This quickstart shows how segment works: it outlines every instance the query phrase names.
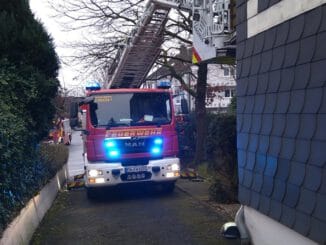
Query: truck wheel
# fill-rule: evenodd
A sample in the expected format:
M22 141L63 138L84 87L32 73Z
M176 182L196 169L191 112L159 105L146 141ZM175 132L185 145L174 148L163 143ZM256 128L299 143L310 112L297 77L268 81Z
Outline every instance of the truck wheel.
M166 183L163 185L164 189L164 192L167 193L172 193L173 192L175 187L175 183L174 182L172 183Z

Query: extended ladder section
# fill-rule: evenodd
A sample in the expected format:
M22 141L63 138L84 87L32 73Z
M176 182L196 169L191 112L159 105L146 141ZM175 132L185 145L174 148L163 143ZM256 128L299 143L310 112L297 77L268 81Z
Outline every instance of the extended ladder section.
M122 51L118 52L118 56L116 58L118 61L108 85L109 88L136 88L140 86L160 53L160 48L163 41L163 33L165 25L166 24L170 8L165 6L161 6L152 2L149 2L143 18L139 21L138 25L131 33Z
M117 53L116 59L116 63L111 64L109 75L110 75L110 80L107 87L112 88L135 88L140 87L157 58L161 49L161 45L164 41L163 37L165 25L168 19L168 15L171 8L191 12L193 17L193 63L197 63L221 56L222 57L228 56L229 47L234 35L230 8L230 2L236 0L149 0L144 15L133 30L123 46ZM236 46L231 46L231 51Z
M194 0L193 9L193 63L198 63L202 61L205 61L216 58L214 62L221 63L225 63L226 59L224 58L235 58L235 0Z

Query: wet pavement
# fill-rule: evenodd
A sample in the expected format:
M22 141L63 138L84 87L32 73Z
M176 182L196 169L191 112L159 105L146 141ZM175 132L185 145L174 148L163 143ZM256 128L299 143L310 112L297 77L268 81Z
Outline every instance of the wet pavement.
M220 236L219 231L221 226L225 221L222 216L203 205L197 200L177 188L174 193L168 195L157 192L151 192L144 189L127 189L122 192L112 191L104 191L99 198L91 201L87 199L85 191L81 189L80 190L66 191L60 193L55 203L41 224L33 238L31 244L163 244L178 244L183 245L194 244L238 244L236 241L226 240Z
M195 182L181 179L178 183L174 193L167 194L158 189L149 188L141 185L134 185L129 187L105 190L99 193L98 198L91 200L87 199L86 192L83 188L61 191L52 207L49 211L36 232L30 244L142 244L171 245L176 244L180 245L233 244L241 244L235 240L227 240L221 237L219 232L222 224L228 221L226 216L215 211L207 206L209 184L205 182ZM69 157L68 168L73 174L79 173L80 168L77 163L72 157L78 150L78 140L74 136L70 151L74 151ZM74 161L74 165L69 168L70 161Z

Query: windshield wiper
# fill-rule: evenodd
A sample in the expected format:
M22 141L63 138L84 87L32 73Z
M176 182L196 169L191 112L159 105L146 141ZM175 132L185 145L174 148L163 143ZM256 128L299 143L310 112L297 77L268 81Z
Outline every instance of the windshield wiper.
M130 125L126 123L121 123L111 122L106 125L102 125L107 127L105 128L108 130L112 127L128 126Z

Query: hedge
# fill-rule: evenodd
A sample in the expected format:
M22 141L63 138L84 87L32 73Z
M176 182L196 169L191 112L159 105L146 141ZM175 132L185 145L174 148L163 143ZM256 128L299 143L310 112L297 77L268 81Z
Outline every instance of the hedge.
M67 162L68 156L68 149L66 145L44 144L39 145L41 146L29 145L27 140L19 152L12 142L13 137L10 140L2 134L0 146L1 157L0 174L1 178L0 187L0 237L7 225L19 212L32 197L36 195L49 180L54 177L58 170ZM14 138L16 140L21 136L16 135ZM19 164L19 161L23 161L24 164Z
M211 199L224 203L237 201L237 187L238 183L237 168L236 128L235 101L235 99L229 109L229 113L221 114L207 114L207 124L208 130L206 142L206 160L205 164L207 168L206 172L213 178L211 187L210 188L210 195ZM196 149L194 144L196 136L196 123L194 115L190 115L188 122L181 125L179 125L179 144L181 151L180 157L182 163L190 163ZM197 168L200 166L192 166Z

